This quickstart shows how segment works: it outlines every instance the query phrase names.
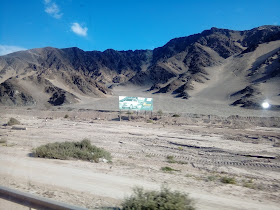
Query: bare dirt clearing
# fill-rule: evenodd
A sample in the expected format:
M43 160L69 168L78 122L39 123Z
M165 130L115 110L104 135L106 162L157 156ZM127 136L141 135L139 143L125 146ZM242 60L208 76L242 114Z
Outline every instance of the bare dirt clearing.
M103 206L111 207L119 205L123 197L130 195L134 186L141 186L147 189L159 189L162 184L167 184L171 189L189 193L195 200L198 209L279 209L280 185L280 147L278 147L280 140L279 118L221 118L213 116L192 115L183 117L155 116L151 123L147 123L145 118L134 115L130 121L125 120L118 122L118 112L99 112L88 110L34 110L2 108L0 112L0 125L4 124L12 117L18 119L27 130L15 130L8 126L1 126L0 133L2 139L6 139L8 143L0 145L0 169L1 185L29 192L60 201L88 208L99 208ZM83 161L71 160L64 161L60 160L35 158L30 155L32 148L51 142L79 141L85 138L90 139L92 144L110 151L113 157L113 163L95 163ZM220 177L234 177L236 184L225 184L220 181ZM168 166L176 171L170 172L164 172L161 168ZM269 125L274 123L274 127L262 127L259 125ZM67 113L69 118L63 118Z

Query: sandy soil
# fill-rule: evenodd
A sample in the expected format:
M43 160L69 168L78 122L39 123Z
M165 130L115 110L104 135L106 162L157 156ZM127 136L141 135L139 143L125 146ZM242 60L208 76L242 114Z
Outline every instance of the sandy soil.
M197 209L279 209L280 184L280 160L279 156L280 148L276 146L280 141L280 126L270 127L260 127L238 119L243 126L238 126L234 123L221 124L221 118L211 116L207 121L200 115L185 117L173 118L168 115L154 117L153 123L146 123L148 117L134 115L130 121L124 116L122 122L118 121L118 112L98 112L90 110L65 109L47 110L0 108L0 125L6 124L10 117L14 117L21 121L22 125L27 130L16 130L8 126L0 126L0 139L6 139L8 143L0 145L0 184L9 187L75 205L92 209L94 208L119 206L123 198L131 195L133 187L140 186L146 189L159 189L163 184L167 185L173 190L177 190L188 193L195 200ZM51 142L78 141L86 138L90 139L93 145L105 148L113 154L113 163L96 163L74 160L56 160L35 158L30 155L34 147ZM219 179L224 176L236 178L236 184L224 184ZM160 169L166 166L176 169L171 173L166 173ZM168 162L167 156L173 156L174 163ZM69 118L64 118L65 114L69 114Z
M64 108L75 109L80 109L103 110L118 111L119 109L118 104L119 100L119 96L128 96L149 97L153 97L154 112L161 110L166 113L195 114L214 115L223 116L227 117L231 115L247 116L268 117L280 117L280 111L264 110L260 110L246 109L238 107L230 106L228 101L216 100L212 100L208 98L203 99L202 97L192 97L188 100L184 99L176 98L172 95L164 94L153 94L146 91L149 87L127 86L119 86L114 88L113 95L105 98L93 98L91 97L79 96L80 100L81 99L80 103L74 104L65 105Z

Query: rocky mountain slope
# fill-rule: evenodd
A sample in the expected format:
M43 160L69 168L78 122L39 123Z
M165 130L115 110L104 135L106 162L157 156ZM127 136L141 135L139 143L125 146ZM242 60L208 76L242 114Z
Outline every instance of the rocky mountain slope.
M254 108L258 108L260 101L268 99L277 107L280 103L280 89L279 85L280 65L280 26L263 26L245 31L236 31L225 29L212 28L201 33L185 37L175 38L162 47L152 50L118 51L110 49L103 52L95 51L86 52L77 48L58 49L49 47L18 52L0 57L0 103L6 105L22 105L43 104L60 105L79 102L82 97L105 97L111 94L111 89L116 85L138 85L147 86L149 91L155 94L171 94L175 97L185 98L194 97L211 100L224 101L228 104Z

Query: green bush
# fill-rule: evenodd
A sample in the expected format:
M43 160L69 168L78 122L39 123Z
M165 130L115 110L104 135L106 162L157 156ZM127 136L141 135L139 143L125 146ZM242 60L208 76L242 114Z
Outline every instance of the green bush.
M10 118L7 124L9 126L11 126L21 124L18 120L14 118Z
M167 162L170 163L184 164L188 164L188 162L175 160L174 158L175 157L170 155L168 156L167 157Z
M243 183L242 186L248 188L255 189L256 187L256 185L254 184L252 179L248 180L242 180Z
M188 197L188 195L175 191L176 192L171 192L168 188L164 187L159 192L157 191L145 191L141 188L135 188L134 190L134 194L130 197L126 199L125 200L122 204L123 210L155 210L159 209L164 210L193 210L195 209L194 205L193 200Z
M65 118L69 118L69 115L67 114L63 117Z
M170 163L176 163L175 158L174 160L174 156L169 156L171 155L167 156L167 162Z
M78 159L98 162L99 158L103 158L109 161L111 161L111 154L103 149L97 147L93 145L91 145L90 141L87 139L85 139L80 142L65 142L59 143L57 142L44 145L38 147L34 149L34 153L33 153L35 157L47 158L60 159L64 160L73 158L74 159Z
M174 171L174 169L170 167L166 166L167 167L161 167L161 170L165 172L170 172Z
M161 170L165 172L179 171L181 170L177 170L167 166L165 167L161 167Z
M235 178L231 177L221 177L220 181L223 183L228 184L236 184L236 182Z

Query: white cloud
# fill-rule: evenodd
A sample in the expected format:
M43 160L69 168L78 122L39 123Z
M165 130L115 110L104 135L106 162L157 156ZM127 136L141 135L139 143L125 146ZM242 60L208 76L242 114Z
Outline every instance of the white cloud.
M22 47L16 46L4 45L0 45L0 56L4 55L18 51L26 50L28 50Z
M75 22L75 23L72 24L71 28L72 32L76 33L78 35L83 36L87 36L87 34L88 28L86 27L81 27L81 26L80 24Z
M60 19L61 18L63 14L61 13L59 8L56 3L55 3L50 0L44 0L45 4L45 12L49 14L51 16L57 19Z

